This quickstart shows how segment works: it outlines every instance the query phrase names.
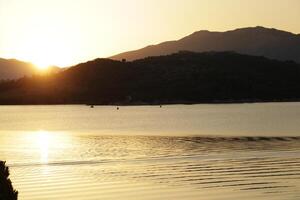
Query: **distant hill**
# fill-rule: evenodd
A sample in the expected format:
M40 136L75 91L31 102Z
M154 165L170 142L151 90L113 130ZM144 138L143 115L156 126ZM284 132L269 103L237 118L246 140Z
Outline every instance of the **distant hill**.
M0 80L7 79L17 79L26 76L30 76L35 73L36 69L35 68L32 64L20 61L13 59L1 59L0 57Z
M272 60L262 57L243 55L230 52L216 53L212 52L204 53L181 52L172 55L146 58L132 62L123 62L106 59L98 59L72 67L59 73L47 76L35 76L14 81L0 83L0 104L143 104L188 103L246 102L277 101L300 101L300 65L294 62L287 62Z
M285 61L286 60L292 60L300 63L300 35L295 34L279 30L260 27L256 27L252 28L245 28L224 32L219 32L199 31L177 41L172 41L166 42L156 45L149 46L135 51L131 51L110 57L116 60L126 59L130 61L143 58L150 56L168 55L169 54L184 50L196 52L221 51L234 51L238 53L251 55L262 56L273 59Z
M66 70L56 66L50 66L47 70L41 71L37 70L37 69L33 64L26 62L21 61L14 59L4 59L0 58L0 81L7 80L13 80L21 78L26 76L29 77L36 74L51 74L58 73L61 71Z

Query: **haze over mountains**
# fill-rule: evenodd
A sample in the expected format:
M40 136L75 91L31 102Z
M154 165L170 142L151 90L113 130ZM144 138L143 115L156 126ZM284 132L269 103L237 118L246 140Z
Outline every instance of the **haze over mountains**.
M13 80L18 79L24 77L30 77L35 74L56 73L62 70L61 68L54 66L49 67L48 69L43 71L39 71L33 64L26 62L21 61L14 59L4 59L0 58L0 80Z
M13 59L1 59L0 57L0 80L13 79L17 79L26 76L30 76L36 72L36 68L30 63L20 61Z
M156 45L149 46L138 50L123 53L110 57L113 59L119 60L124 59L130 60L130 61L147 57L152 56L166 55L184 50L196 52L221 51L234 51L238 53L251 55L262 56L273 59L285 61L286 60L292 60L300 63L300 35L295 34L279 30L266 28L257 26L259 27L237 29L232 31L222 32L199 31L192 34L177 41L172 41L166 42Z

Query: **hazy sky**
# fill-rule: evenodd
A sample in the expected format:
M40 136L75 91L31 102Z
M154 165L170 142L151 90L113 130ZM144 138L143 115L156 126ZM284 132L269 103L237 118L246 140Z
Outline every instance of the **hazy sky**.
M238 28L258 25L286 30L296 33L300 33L300 0L0 0L0 57L9 58L15 58L32 62L38 65L53 65L67 66L99 57L105 57L125 51L143 47L147 45L180 38L199 30L223 31Z

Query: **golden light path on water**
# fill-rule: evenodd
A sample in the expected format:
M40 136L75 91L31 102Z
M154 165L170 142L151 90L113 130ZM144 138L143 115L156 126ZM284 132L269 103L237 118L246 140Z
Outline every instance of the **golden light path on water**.
M50 131L40 130L38 131L26 132L22 132L17 134L22 143L18 144L21 152L22 150L25 152L24 154L30 157L32 162L42 164L49 164L50 161L54 161L61 157L60 155L63 154L63 150L68 148L68 146L72 144L70 140L70 135L65 132L56 132Z
M49 133L50 132L43 131L39 131L38 134L37 139L36 143L37 142L40 148L40 159L42 163L48 163L49 146L50 145L54 144L52 143L53 141Z

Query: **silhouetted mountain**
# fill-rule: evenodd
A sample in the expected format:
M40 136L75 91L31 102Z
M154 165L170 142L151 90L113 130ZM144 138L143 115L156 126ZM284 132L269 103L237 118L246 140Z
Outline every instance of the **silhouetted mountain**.
M57 66L50 66L45 70L44 71L44 75L45 73L48 74L55 74L63 71L67 69L68 69L68 67L62 68L61 68Z
M218 32L200 31L179 40L166 42L156 45L149 46L139 50L124 53L111 57L111 59L122 60L120 59L134 60L144 58L150 56L156 56L169 54L184 50L196 52L221 51L234 51L238 53L251 55L262 56L273 59L282 60L292 60L300 63L300 35L298 35L283 31L261 27L255 27L253 28L246 28L223 32Z
M278 101L292 101L300 99L300 65L293 62L285 62L272 60L262 57L242 55L230 52L218 53L211 52L207 53L180 52L176 54L166 56L152 57L131 62L123 62L106 59L98 59L72 67L60 73L48 76L35 76L31 78L25 78L15 81L4 82L0 84L0 104L73 104L77 103L90 104L139 104L144 103L151 104L174 103L230 102Z
M24 76L30 76L35 73L36 69L32 64L20 61L13 59L1 59L0 57L0 80L5 79L16 79L20 78Z

